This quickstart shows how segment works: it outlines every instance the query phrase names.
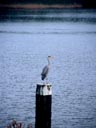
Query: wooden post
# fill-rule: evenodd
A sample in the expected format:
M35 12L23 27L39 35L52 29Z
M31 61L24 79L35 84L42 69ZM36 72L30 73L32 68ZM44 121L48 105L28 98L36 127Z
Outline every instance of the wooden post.
M35 128L51 128L51 109L52 95L52 86L48 84L44 85L40 84L37 84L36 93L36 115Z

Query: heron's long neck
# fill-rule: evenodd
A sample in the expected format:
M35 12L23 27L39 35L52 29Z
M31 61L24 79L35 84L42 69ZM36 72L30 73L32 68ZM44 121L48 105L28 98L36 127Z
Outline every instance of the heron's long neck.
M50 61L48 57L48 66L50 66Z

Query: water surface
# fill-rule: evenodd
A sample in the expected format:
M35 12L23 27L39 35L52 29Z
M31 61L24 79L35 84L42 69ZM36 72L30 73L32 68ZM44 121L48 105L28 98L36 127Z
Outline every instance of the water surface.
M30 10L22 10L16 11L9 10L9 12L2 13L0 19L0 82L0 128L4 127L13 119L24 122L26 124L30 123L35 124L35 91L37 83L41 82L40 74L44 65L48 63L46 58L49 54L55 57L51 64L51 69L49 75L49 80L52 85L53 89L52 102L52 128L96 128L96 14L96 10L40 10L34 10L36 11Z

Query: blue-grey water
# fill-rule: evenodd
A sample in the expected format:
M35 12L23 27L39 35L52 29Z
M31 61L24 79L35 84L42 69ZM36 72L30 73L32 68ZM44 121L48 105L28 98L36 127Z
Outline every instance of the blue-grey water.
M53 94L52 95L52 128L96 128L96 10L34 10L13 10L9 10L2 13L0 13L0 128L5 128L6 125L14 119L23 122L26 126L28 123L32 123L34 128L35 120L35 92L37 83L41 82L40 76L42 69L47 63L46 57L49 55L53 56L54 58L51 63L51 69L49 75L49 81L52 85Z

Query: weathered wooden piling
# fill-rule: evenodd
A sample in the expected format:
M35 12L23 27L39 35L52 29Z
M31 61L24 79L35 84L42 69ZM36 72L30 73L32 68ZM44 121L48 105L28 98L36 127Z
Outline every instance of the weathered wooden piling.
M51 109L52 95L52 86L49 84L44 85L42 84L37 84L36 91L36 113L35 124L35 128L51 128Z

